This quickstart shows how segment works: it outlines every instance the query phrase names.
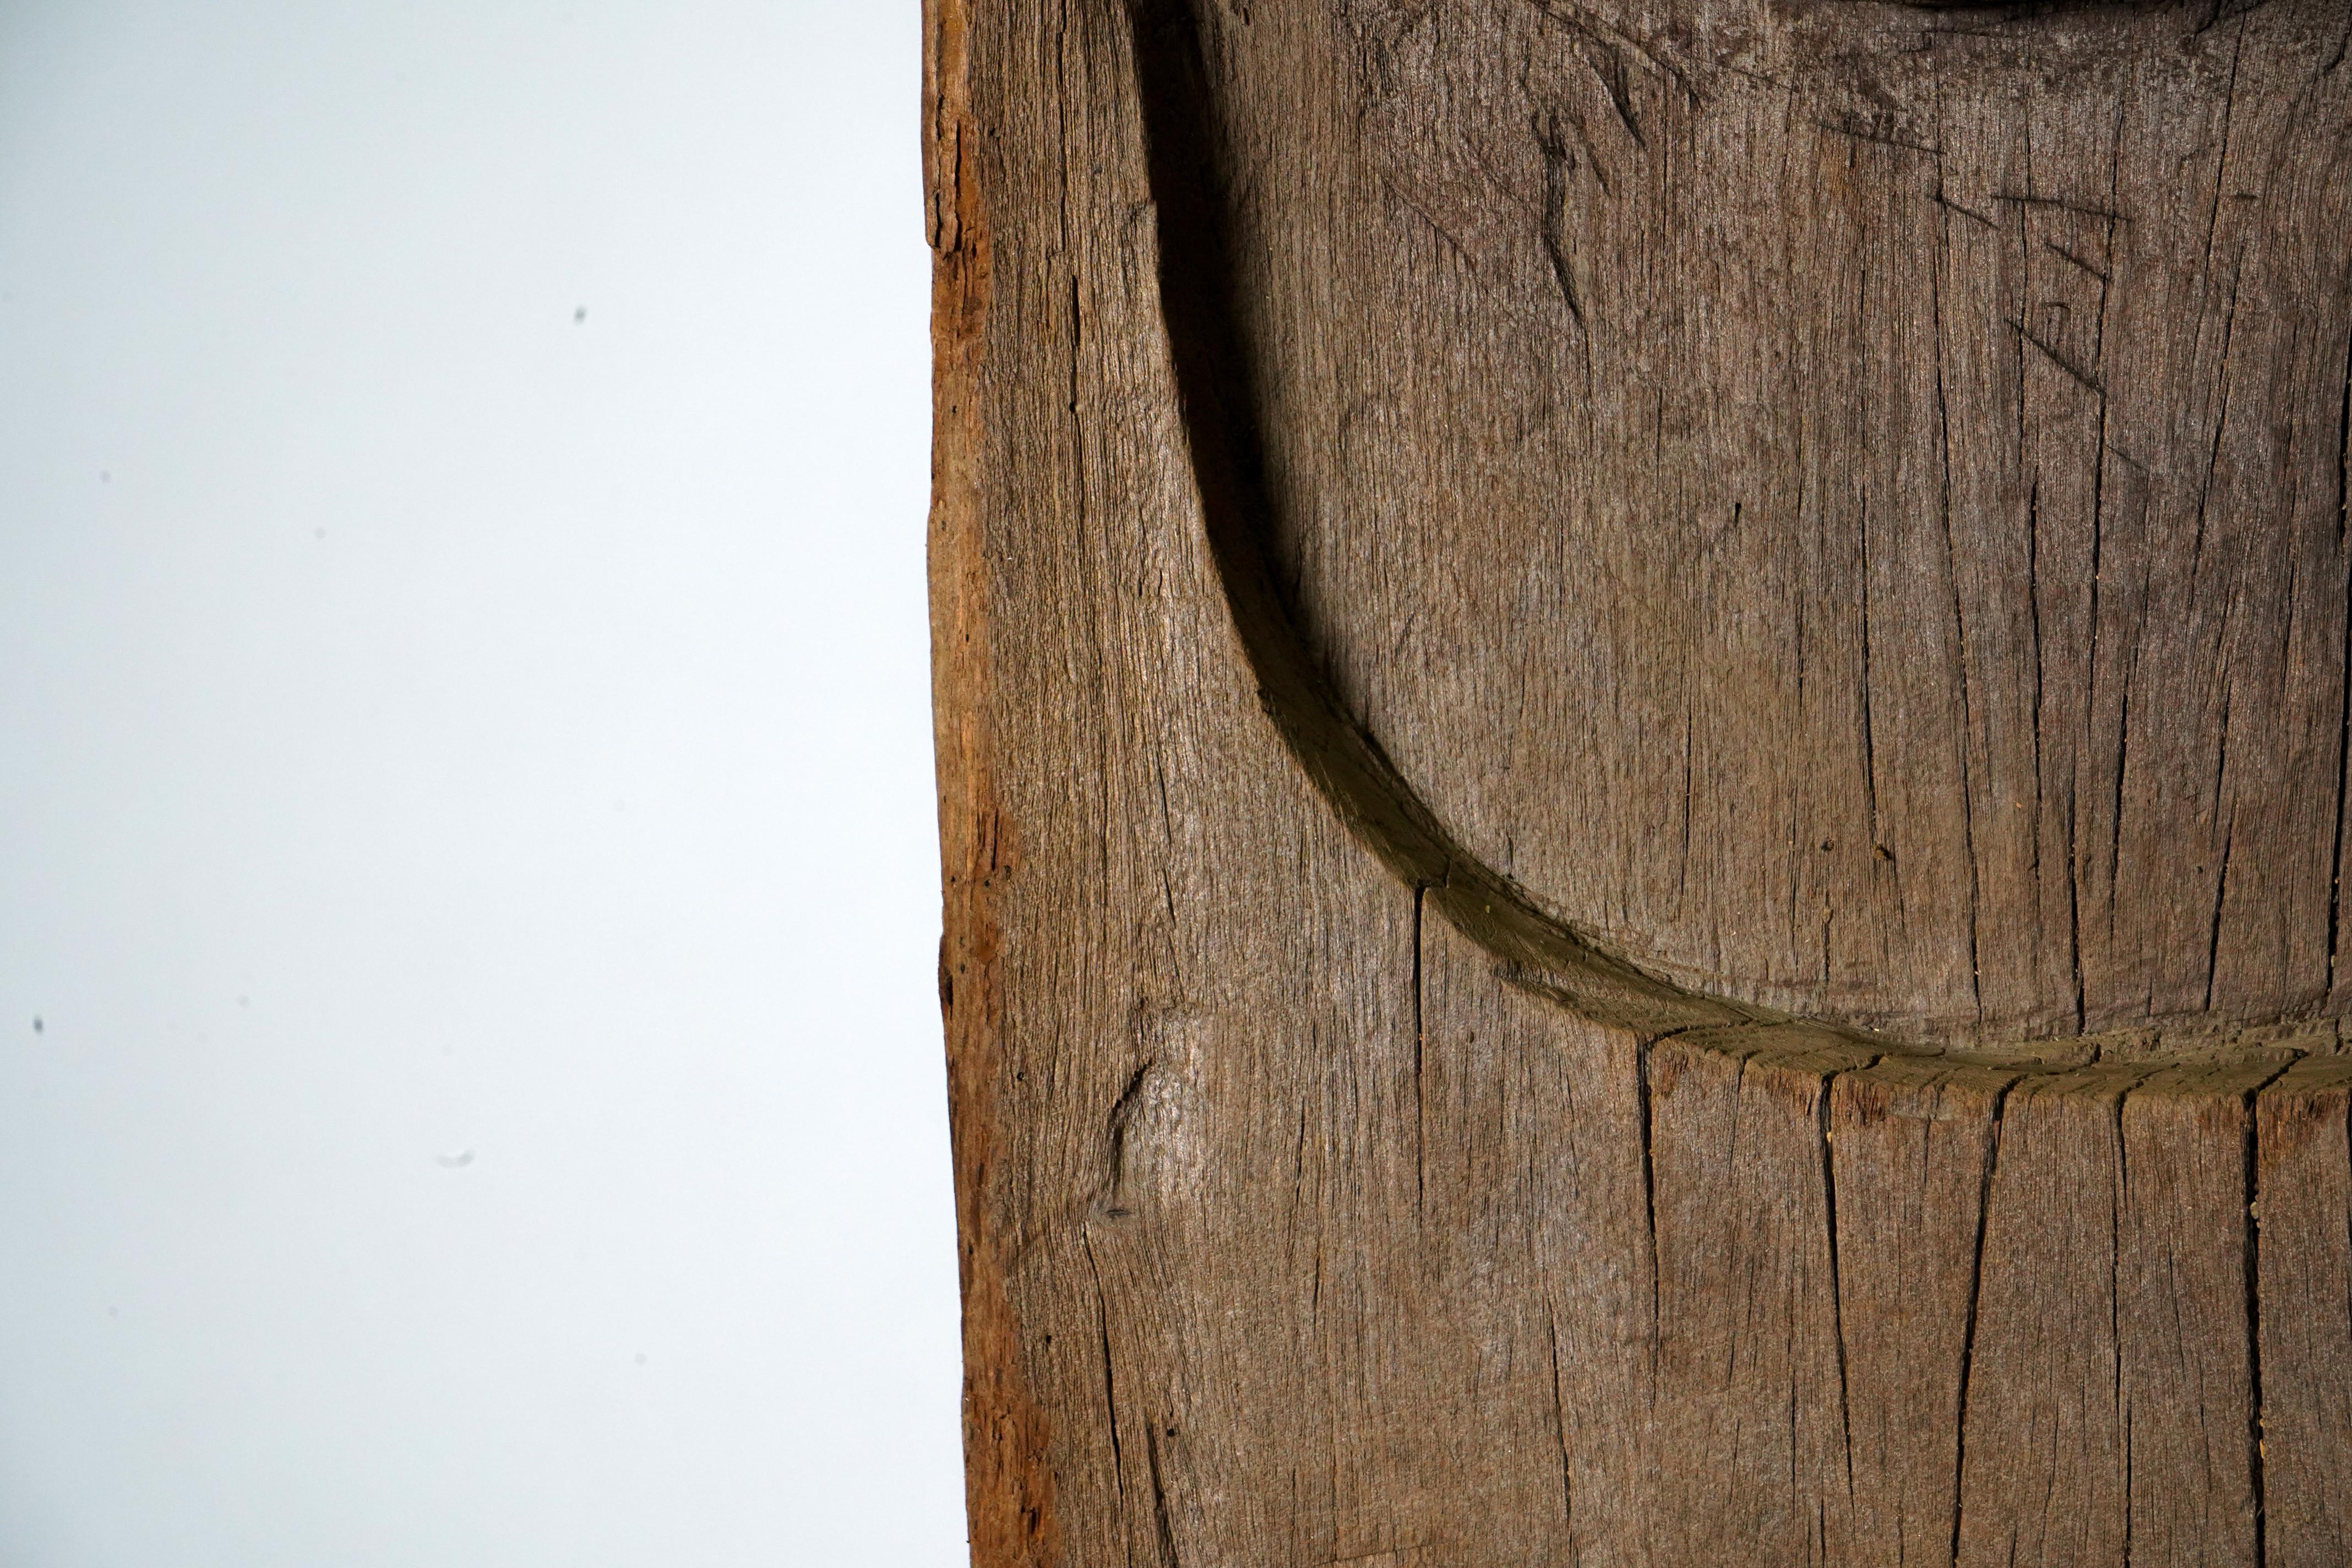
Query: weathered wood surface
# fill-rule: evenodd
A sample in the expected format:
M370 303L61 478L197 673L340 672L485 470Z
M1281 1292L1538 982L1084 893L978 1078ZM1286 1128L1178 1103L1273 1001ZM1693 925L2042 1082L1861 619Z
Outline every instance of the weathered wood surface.
M2341 4L2050 6L1939 16L1845 0L1406 3L1201 6L1221 181L1285 577L1344 699L1474 855L1651 969L1772 1005L1968 1039L2111 1029L2178 1015L2268 1016L2324 1005L2336 963L2347 582L2343 490L2352 188L2340 165L2352 98Z
M941 954L965 1284L968 1454L976 1564L2326 1564L2352 1560L2352 1070L2337 1052L2346 686L2349 11L2338 2L1929 10L1861 3L930 0L925 131L938 285L933 584L946 925Z

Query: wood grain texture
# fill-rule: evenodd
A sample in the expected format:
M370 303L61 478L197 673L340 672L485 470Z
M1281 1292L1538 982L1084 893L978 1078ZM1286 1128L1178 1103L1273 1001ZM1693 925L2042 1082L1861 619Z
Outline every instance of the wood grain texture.
M2352 1147L2347 1147L2347 1110L2352 1103L2352 1065L2340 1058L2299 1063L2256 1098L2262 1445L2266 1562L2280 1568L2310 1568L2344 1560L2352 1539L2352 1475L2343 1461L2352 1451Z
M2118 1311L2121 1100L2147 1073L2136 1068L2093 1068L2027 1081L2012 1090L2004 1107L2000 1156L1991 1180L1964 1420L1958 1554L1959 1563L2128 1562L2130 1495Z
M932 587L946 928L940 955L962 1255L971 1551L978 1566L2339 1563L2352 1546L2352 1178L2335 905L2344 758L2347 12L2303 0L2248 9L1448 0L929 0L924 135L937 280Z
M1895 1060L1832 1081L1829 1136L1837 1185L1842 1326L1849 1382L1848 1415L1857 1538L1870 1545L1852 1561L1894 1564L1949 1563L1954 1547L1961 1447L1960 1415L1970 1371L1986 1198L2006 1095L2019 1075L2012 1069Z
M1202 6L1221 169L1287 585L1340 694L1464 843L1564 920L1661 974L1767 1005L1966 1041L2333 1008L2347 574L2341 484L2352 223L2336 152L2347 121L2340 5L2277 3L2217 19L2207 6L2076 5L1959 21L1863 5L1488 3Z

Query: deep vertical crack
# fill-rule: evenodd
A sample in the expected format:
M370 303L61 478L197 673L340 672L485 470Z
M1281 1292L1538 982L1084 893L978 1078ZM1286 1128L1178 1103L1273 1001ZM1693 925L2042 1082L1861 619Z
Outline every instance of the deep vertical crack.
M1816 1125L1822 1186L1828 1267L1836 1355L1842 1447L1849 1506L1853 1495L1853 1486L1847 1344L1843 1328L1843 1295L1832 1112L1832 1089L1839 1074L1832 1073L1821 1079L1816 1100Z
M1655 1040L1641 1039L1635 1052L1635 1088L1641 1190L1644 1232L1649 1257L1652 1289L1652 1313L1648 1346L1654 1377L1661 1334L1662 1267L1657 1225L1654 1153L1654 1127L1652 1086L1652 1067Z
M2352 755L2347 755L2347 738L2352 738L2352 615L2347 615L2342 667L2339 672L2339 752L2336 768L2327 924L2328 988L2332 994L2338 980L2343 858L2347 772L2352 773ZM2352 337L2347 337L2336 450L2339 521L2338 554L2347 556L2347 572L2352 572Z
M2242 1100L2242 1148L2244 1207L2244 1291L2251 1404L2248 1437L2249 1475L2253 1511L2254 1568L2267 1568L2267 1489L2264 1423L2265 1403L2262 1353L2261 1276L2261 1200L2258 1096L2294 1065L2285 1063L2245 1091Z
M1414 1150L1417 1210L1425 1203L1426 1110L1423 1076L1425 1040L1423 1001L1423 951L1425 888L1417 884L1412 890L1411 949L1412 954L1411 994L1412 1017L1412 1069L1415 1124Z
M1114 1466L1114 1491L1123 1500L1124 1496L1123 1465L1120 1447L1111 1342L1108 1332L1107 1300L1090 1237L1082 1229L1080 1237L1095 1285L1106 1406L1106 1424Z
M1953 1504L1949 1554L1954 1564L1958 1562L1966 1486L1967 1424L1991 1195L2000 1149L2006 1104L2014 1079L2002 1082L1993 1090L1984 1149L1958 1372L1953 1477Z
M2134 1524L2132 1415L2124 1384L2124 1357L2120 1321L2121 1218L2128 1201L2129 1181L2128 1147L2124 1122L2124 1108L2136 1083L2128 1084L2116 1093L2112 1109L2112 1125L2116 1152L2115 1178L2110 1187L2109 1290L2109 1352L2112 1363L2111 1401L2121 1431L2123 1516L2122 1560L2126 1568L2131 1564Z
M1175 1542L1171 1510L1161 1471L1159 1432L1152 1422L1147 1421L1145 1427L1149 1482L1152 1497L1155 1536L1165 1568L1182 1568Z
M1549 1350L1555 1429L1559 1447L1563 1523L1573 1542L1574 1508L1568 1425L1559 1367L1559 1352L1555 1312L1547 1305L1547 1329Z

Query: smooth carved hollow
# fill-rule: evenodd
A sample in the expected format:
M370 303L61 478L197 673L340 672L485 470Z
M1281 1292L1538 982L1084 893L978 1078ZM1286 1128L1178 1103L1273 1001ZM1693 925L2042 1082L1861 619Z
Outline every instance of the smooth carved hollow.
M1921 629L1916 581L1873 578L1892 551L1902 571L1928 571L1936 516L1918 524L1872 524L1862 494L1858 560L1834 560L1843 537L1822 524L1823 540L1807 547L1847 576L1796 594L1801 662L1809 604L1826 624L1812 635L1859 667L1861 711L1841 716L1842 730L1812 757L1825 773L1859 758L1859 791L1874 821L1853 834L1845 858L1864 894L1821 878L1825 901L1845 897L1857 921L1935 927L1936 908L1885 904L1872 890L1892 877L1897 852L1941 873L1940 899L1964 887L1969 905L1963 950L1949 921L1915 950L1864 973L1851 994L1706 964L1660 948L1659 932L1638 924L1604 931L1563 914L1558 894L1534 892L1452 827L1392 758L1372 729L1351 715L1366 707L1375 660L1359 659L1309 625L1342 619L1335 607L1377 597L1361 581L1313 582L1318 528L1347 510L1313 487L1348 479L1345 454L1305 452L1276 415L1306 395L1281 382L1258 346L1269 337L1295 345L1299 336L1256 294L1271 261L1245 279L1237 258L1257 255L1282 236L1261 210L1244 247L1230 188L1246 183L1261 209L1278 199L1254 168L1244 182L1229 166L1213 86L1217 27L1181 3L1143 3L1130 10L1158 225L1160 296L1208 540L1231 606L1235 629L1269 713L1297 759L1356 835L1427 902L1499 960L1504 974L1582 1015L1654 1037L1688 1030L1698 1039L1742 1055L1769 1047L1776 1054L1843 1069L1864 1068L1882 1058L1958 1050L2035 1069L2077 1067L2105 1058L2285 1060L2308 1048L2336 1049L2339 997L2334 985L2337 952L2334 864L2342 858L2345 544L2341 528L2345 429L2339 416L2352 407L2352 359L2344 344L2344 184L2322 152L2342 124L2340 99L2320 110L2301 102L2255 105L2245 110L2269 142L2257 198L2317 204L2320 218L2288 214L2262 230L2223 201L2223 191L2255 183L2246 169L2223 163L2213 173L2212 231L2206 245L2236 270L2229 276L2218 347L2200 310L2221 295L2219 262L2206 268L2185 351L2165 339L2162 320L2106 340L2116 279L2128 262L2128 240L2117 238L2152 216L2046 193L2029 180L1980 211L1955 194L1963 182L1943 167L1942 133L1906 121L1903 98L1923 68L1898 50L1833 56L1814 80L1758 84L1739 60L1706 59L1672 16L1608 18L1549 2L1523 7L1534 49L1552 48L1571 85L1533 89L1524 151L1536 195L1533 214L1514 213L1501 196L1499 215L1464 211L1441 154L1380 177L1420 181L1397 198L1474 275L1543 274L1543 298L1555 317L1530 351L1583 356L1589 394L1591 359L1611 307L1600 288L1606 229L1582 233L1579 225L1606 225L1607 206L1577 208L1578 180L1608 186L1611 158L1622 188L1627 170L1667 143L1696 149L1709 132L1737 131L1743 93L1835 110L1822 114L1816 147L1842 150L1821 198L1799 218L1844 224L1830 271L1850 270L1888 233L1935 247L1920 304L1933 307L1926 363L1877 372L1839 359L1839 344L1889 332L1902 354L1905 335L1885 314L1853 316L1851 336L1813 346L1819 397L1833 404L1843 390L1832 379L1841 374L1874 388L1874 374L1918 393L1907 413L1886 416L1899 449L1906 440L1944 468L1938 484L1895 466L1877 475L1885 504L1940 515L1944 599L1951 625ZM1958 47L1976 74L1963 72L1958 92L1985 94L1985 103L1934 101L1955 121L2032 112L2005 102L1998 92L2025 77L2058 83L2048 94L2063 112L2044 134L2064 149L2071 135L2107 149L2117 171L2110 176L2120 186L2122 110L2098 124L2080 108L2165 88L2183 113L2211 95L2214 83L2193 66L2148 68L2153 87L2116 63L2119 45L2126 66L2133 48L2188 47L2220 19L2211 10L2096 8L2095 15L2049 25L2031 47L1996 29L1996 42L1926 43L1930 51ZM2165 487L2174 477L2166 451L2121 444L2132 436L2160 434L2173 405L2141 409L2123 385L2126 375L2173 370L2210 395L2192 433L2207 445L2195 505L2169 532L2149 520L2189 492ZM1997 274L2014 246L2019 289L2093 289L2100 302L2095 340L2061 308L2007 319L2000 298L1968 306L2007 332L1980 331L1944 296L1982 283L1951 257L1997 227L2002 254L1985 264ZM2227 379L2230 333L2286 331L2298 307L2336 334L2326 352L2305 354L2311 376L2254 402ZM2156 904L2194 902L2193 918L2150 914L2138 954L2116 960L2121 979L2100 973L2086 980L2080 905L2086 877L2104 874L2110 942L2125 883L2138 875L2137 895ZM1368 81L1387 71L1426 86L1464 67L1416 35L1412 16L1356 38L1369 58ZM1713 477L1757 486L1785 517L1803 515L1807 505L1786 446L1735 444ZM2168 753L2162 710L2138 716L2143 751L2127 754L2134 694L2171 703L2218 678L2224 687L2218 736L2192 738ZM1489 516L1516 516L1494 499L1527 500L1529 465L1498 483L1488 471L1454 491L1424 476L1399 487L1423 510L1450 505L1457 527L1466 509L1486 503ZM1954 382L1977 375L1981 409L2015 405L2015 452L1989 457L1953 435ZM1806 340L1808 305L1703 298L1719 335L1741 331L1740 309L1766 324L1754 334L1764 348ZM1458 781L1477 761L1465 734L1423 708L1409 727L1421 764L1444 768ZM2275 5L2282 27L2253 47L2315 51L2314 66L2326 66L2325 7ZM2119 678L2097 644L2121 591L2137 591L2133 663ZM2282 945L2270 971L2284 977L2271 994L2233 994L2223 973L2234 948L2252 942L2257 958ZM1934 796L1934 767L1888 756L1889 727L1912 726L1906 742L1947 773L1961 802L1956 822L1916 802ZM2175 648L2150 619L2166 590L2157 576L2184 571L2186 586L2174 585L2171 610L2193 622L2205 643ZM2265 709L2230 666L2233 655L2252 668L2246 623L2278 623L2263 633L2262 676L2289 689ZM1936 692L1963 734L1934 742L1918 710L1940 667L1958 673L1951 689ZM2056 878L2042 860L2063 749L2067 840ZM2218 872L2196 866L2198 879L2165 880L2192 828L2214 839ZM2019 788L2000 776L2023 768L2034 789L2029 831L2003 796L1990 803L1968 797ZM1679 362L1653 372L1689 371L1700 390L1739 393L1721 363ZM1769 580L1748 599L1716 607L1727 621L1746 623L1776 612ZM1857 465L1874 460L1871 415L1857 416L1840 451ZM1802 762L1764 779L1788 795L1783 815L1802 815ZM1488 616L1487 636L1539 635L1562 621ZM1610 739L1590 724L1550 723L1571 746L1607 751ZM1400 89L1393 109L1368 102L1358 118L1374 123L1382 113L1421 113L1428 99ZM2111 862L2093 866L2084 823L2105 809ZM1798 740L1818 740L1821 725L1801 709L1804 670L1786 721ZM1647 554L1650 586L1671 585L1691 559ZM1986 650L2025 637L2031 621L2031 664L2004 665ZM1748 766L1787 737L1750 731L1751 755L1723 759L1727 768ZM2231 442L2259 439L2284 449L2266 471ZM1874 682L1885 682L1905 710L1873 719ZM2148 977L2145 952L2203 973ZM1733 843L1725 858L1744 849L1802 859L1796 840L1759 849ZM2062 893L2075 929L2057 933L2047 910ZM2246 421L2267 419L2269 428L2234 437L2228 427L2233 409ZM1643 624L1697 644L1705 636L1658 617ZM2267 912L2247 906L2247 887L2293 908ZM1589 822L1551 824L1572 852ZM1691 810L1687 731L1679 765L1685 771L1685 857ZM2089 759L2095 740L2111 739L2107 773ZM1752 693L1718 682L1716 701L1738 704ZM1654 741L1654 712L1638 714L1636 741ZM2022 524L2022 563L2013 563L2009 519ZM1719 526L1757 528L1736 503ZM2137 590L2113 558L2136 552ZM2029 695L2016 712L1993 677ZM1801 19L1788 34L1819 42L1817 24ZM1833 602L1843 589L1856 589L1859 615ZM2232 251L2222 246L2225 216L2241 229ZM1884 208L1869 223L1849 209L1875 201ZM1891 601L1874 626L1869 605L1875 594ZM2303 473L2333 439L2325 470ZM1510 333L1488 329L1478 342L1511 343ZM1759 200L1787 204L1790 189L1767 190ZM1721 568L1692 569L1721 588ZM2084 409L2096 409L2096 431L2082 429ZM2157 402L2189 395L2163 383ZM1252 101L1279 103L1261 81ZM2074 704L2074 731L2053 703ZM2061 194L2069 170L2045 172ZM2105 237L2095 255L2078 231ZM2189 774L2210 775L2205 800ZM2044 575L2036 552L2047 552L2055 567ZM1913 819L1903 820L1905 790L1913 797ZM1852 278L1865 293L1872 279L1865 269ZM1334 293L1312 302L1333 315ZM1824 835L1820 853L1830 858L1835 841ZM1337 526L1367 529L1343 514Z

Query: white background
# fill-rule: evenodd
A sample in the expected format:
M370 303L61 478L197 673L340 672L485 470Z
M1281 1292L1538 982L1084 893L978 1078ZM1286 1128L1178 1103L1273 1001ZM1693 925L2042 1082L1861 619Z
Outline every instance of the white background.
M11 1568L950 1564L962 1561L952 1226L934 966L938 911L922 578L927 425L917 1L614 4L0 0L0 1561Z

